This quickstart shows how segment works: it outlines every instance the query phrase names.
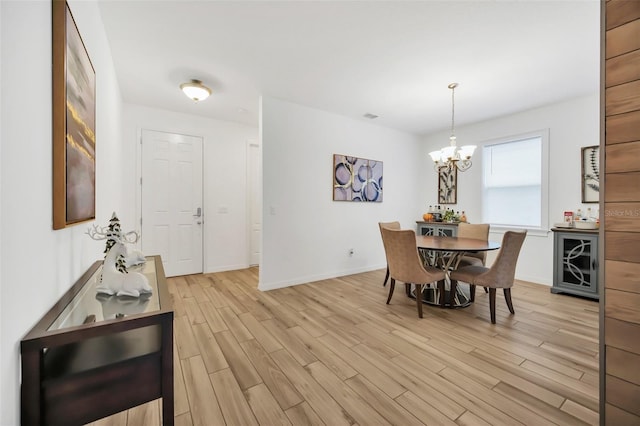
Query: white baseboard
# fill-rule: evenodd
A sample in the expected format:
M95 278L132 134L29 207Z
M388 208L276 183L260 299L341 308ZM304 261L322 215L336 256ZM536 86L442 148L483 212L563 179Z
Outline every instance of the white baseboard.
M380 265L371 265L364 267L338 271L336 271L320 274L299 277L283 281L273 282L267 283L259 282L258 286L258 290L265 291L273 290L302 284L307 284L313 282L334 278L350 275L386 268L386 264Z
M212 268L208 267L204 273L210 273L223 272L235 270L246 269L250 267L250 265L248 264L236 264L234 265L227 265L217 266Z

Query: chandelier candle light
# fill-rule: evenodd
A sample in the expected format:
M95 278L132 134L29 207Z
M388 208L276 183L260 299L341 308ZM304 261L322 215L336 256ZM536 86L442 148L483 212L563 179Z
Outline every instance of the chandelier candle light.
M455 111L455 104L454 100L455 90L459 83L451 83L447 87L452 90L452 111L451 128L450 145L441 149L442 150L430 152L429 154L435 164L435 169L438 170L443 167L450 169L456 168L461 171L466 171L472 166L471 157L476 149L476 145L467 145L457 148L454 123Z

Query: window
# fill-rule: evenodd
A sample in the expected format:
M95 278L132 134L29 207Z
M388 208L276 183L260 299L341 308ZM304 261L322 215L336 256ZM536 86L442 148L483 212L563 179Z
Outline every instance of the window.
M546 231L548 227L548 130L545 130L488 143L483 146L483 180L482 189L483 221L495 227L524 228L534 230L538 229Z

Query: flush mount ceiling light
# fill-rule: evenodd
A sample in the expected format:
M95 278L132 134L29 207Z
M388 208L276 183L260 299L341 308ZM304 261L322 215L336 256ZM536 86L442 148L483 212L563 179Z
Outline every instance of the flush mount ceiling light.
M471 159L476 147L475 145L468 145L460 147L457 147L454 124L455 112L455 106L454 99L455 89L458 85L458 83L451 83L447 87L452 90L452 107L451 130L450 141L449 146L447 146L438 151L429 152L429 154L434 162L436 170L442 167L446 167L450 170L456 168L461 171L467 171L472 165Z
M204 85L202 83L200 80L192 79L191 82L181 84L180 87L187 97L197 102L206 99L211 93L211 89Z

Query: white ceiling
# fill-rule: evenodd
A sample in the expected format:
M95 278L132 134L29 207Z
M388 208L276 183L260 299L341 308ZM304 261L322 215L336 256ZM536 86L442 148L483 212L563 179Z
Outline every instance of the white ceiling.
M373 123L419 135L449 128L451 118L451 92L446 85L456 81L456 125L463 125L599 91L600 7L599 0L559 1L319 1L128 1L98 0L124 100L127 102L258 126L259 95L267 95L366 121L365 112L380 115ZM213 96L197 104L182 95L178 85L195 77L213 89Z

